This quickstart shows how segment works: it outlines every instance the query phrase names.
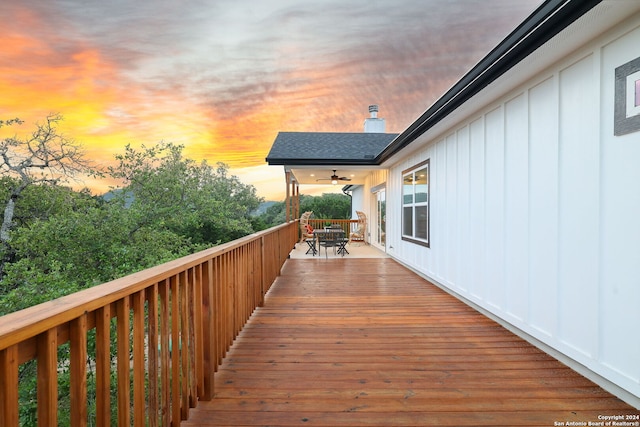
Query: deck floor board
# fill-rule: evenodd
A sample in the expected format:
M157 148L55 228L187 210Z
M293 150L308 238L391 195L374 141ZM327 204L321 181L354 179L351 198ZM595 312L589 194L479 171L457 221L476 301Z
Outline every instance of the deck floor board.
M344 258L323 260L292 259L287 261L280 276L268 294L264 306L257 309L231 348L216 375L214 400L199 403L182 426L489 426L509 425L551 426L569 422L597 422L599 415L638 414L636 410L569 368L391 259Z

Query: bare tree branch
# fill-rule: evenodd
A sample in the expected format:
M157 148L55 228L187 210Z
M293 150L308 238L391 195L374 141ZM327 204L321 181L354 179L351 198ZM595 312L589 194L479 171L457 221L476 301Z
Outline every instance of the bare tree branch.
M6 249L10 238L10 231L13 226L13 215L16 201L26 187L37 184L45 184L50 185L65 182L80 174L88 174L93 173L94 169L89 161L85 159L80 144L58 132L57 126L63 117L58 114L48 115L44 122L36 124L36 128L29 137L22 139L16 136L0 140L0 176L9 176L18 178L17 184L10 189L9 196L4 205L4 214L2 224L0 228L0 242ZM19 118L18 119L0 120L0 127L23 123Z

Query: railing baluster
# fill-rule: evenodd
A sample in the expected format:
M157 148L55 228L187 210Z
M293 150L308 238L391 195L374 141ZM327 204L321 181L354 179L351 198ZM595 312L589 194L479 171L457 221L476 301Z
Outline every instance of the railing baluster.
M216 305L214 289L213 268L213 260L209 260L203 265L202 274L202 287L203 293L202 297L203 311L203 322L202 326L203 338L203 372L204 376L203 383L204 391L202 395L203 400L212 400L214 393L214 376L217 364L216 359L217 354L216 345L215 310Z
M111 307L107 305L96 310L96 427L109 427L111 424L111 411L110 404L111 400L110 391L110 374L111 368L110 341Z
M194 320L196 351L195 355L196 375L196 395L199 400L205 395L204 386L204 353L205 349L204 342L204 335L203 333L205 320L204 309L203 288L205 285L203 281L203 264L198 264L194 269L194 294L195 316Z
M118 425L123 426L130 426L130 412L130 347L129 343L130 329L130 307L129 298L128 296L117 302L117 375L118 379L117 383L118 421Z
M181 387L180 411L181 419L187 419L189 407L189 382L190 378L189 371L189 353L190 349L188 321L189 312L188 303L189 297L187 281L187 272L184 271L179 274L180 316L180 336L181 340L180 344L179 352L181 359L180 369Z
M169 289L169 280L164 280L158 284L159 289L161 313L160 319L161 349L160 361L161 377L161 402L162 426L169 426L171 422L170 373L170 357L169 346L170 338Z
M57 425L57 410L58 386L57 363L57 336L56 327L47 330L38 336L37 341L37 387L38 409L38 426L43 427L53 426Z
M215 311L216 317L215 321L216 331L216 361L215 359L216 372L224 356L225 351L226 329L225 320L227 320L225 283L223 279L223 256L216 258L214 261L215 265L214 269L215 277L215 286L216 300Z
M194 408L197 404L197 389L198 375L196 361L196 352L200 349L196 342L196 333L195 329L196 313L196 301L201 301L196 299L195 291L196 287L195 278L195 267L187 270L187 292L188 296L187 300L188 308L188 318L187 316L189 343L188 349L189 363L189 408Z
M220 282L219 284L221 296L220 301L220 333L221 331L220 341L218 365L220 365L227 351L228 336L233 326L233 316L228 307L231 296L228 287L229 280L228 277L227 261L230 253L225 253L219 258L220 278Z
M149 378L148 409L148 427L157 427L158 423L158 418L161 413L159 409L158 388L158 378L159 374L158 365L158 306L158 284L155 284L147 289L148 319L148 374Z
M71 322L70 334L71 348L70 358L71 376L71 388L70 392L71 402L71 427L82 427L87 425L87 402L86 398L87 392L87 315L84 314Z
M19 418L18 391L18 345L14 345L6 349L0 351L0 425L8 427L18 427Z
M145 390L144 386L145 382L145 316L143 291L134 293L132 306L133 310L133 380L134 427L144 427L146 418L145 411L146 407L145 402Z
M218 291L220 295L218 312L219 320L218 318L220 332L219 339L220 346L218 347L219 351L217 363L218 367L221 364L227 350L227 337L230 326L233 322L233 318L231 317L227 307L229 298L227 286L228 281L227 277L226 260L228 256L228 253L224 253L217 261L218 273Z
M180 329L179 288L178 277L174 275L170 279L171 316L171 340L170 344L171 358L171 388L172 414L171 421L177 426L181 419L180 400Z

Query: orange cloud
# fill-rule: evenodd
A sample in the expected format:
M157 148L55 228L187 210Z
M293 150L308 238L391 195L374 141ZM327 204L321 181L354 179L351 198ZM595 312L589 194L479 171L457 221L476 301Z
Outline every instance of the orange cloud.
M336 3L329 9L320 3L256 2L250 14L245 13L244 6L218 6L216 2L155 3L118 1L118 7L102 2L90 2L80 8L67 2L18 1L0 4L3 24L0 28L0 119L19 117L27 121L23 126L0 129L0 135L33 129L33 123L54 112L64 115L61 131L84 144L86 154L98 164L107 165L127 145L152 145L162 140L185 145L185 154L195 160L220 161L246 173L258 190L266 179L265 158L278 131L360 132L370 103L380 104L380 117L387 119L387 132L400 132L414 120L500 38L500 27L505 33L541 0L500 0L494 9L481 8L482 0L442 1L441 6L426 13L421 0L401 0L396 7L371 2L357 6ZM100 181L86 181L94 189L105 187ZM271 167L272 175L281 179L282 169Z

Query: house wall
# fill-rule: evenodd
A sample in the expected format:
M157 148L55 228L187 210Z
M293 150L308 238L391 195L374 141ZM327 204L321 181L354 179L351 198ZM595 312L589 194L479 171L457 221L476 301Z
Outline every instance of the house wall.
M352 202L352 206L351 219L357 220L358 218L356 211L358 210L362 210L362 206L366 206L364 198L365 198L365 192L363 186L355 186L351 192Z
M376 214L375 210L376 206L375 200L371 192L373 188L386 183L388 174L388 170L382 169L373 172L366 177L364 185L354 187L352 190L352 219L359 219L355 211L358 210L364 212L367 217L367 227L365 241L371 243L372 229L376 224L374 223Z
M387 253L552 348L640 399L640 341L637 337L640 312L640 132L614 137L614 68L640 56L640 16L636 16L558 63L433 139L424 140L422 148L393 165L387 179ZM401 240L401 171L430 158L430 249Z

